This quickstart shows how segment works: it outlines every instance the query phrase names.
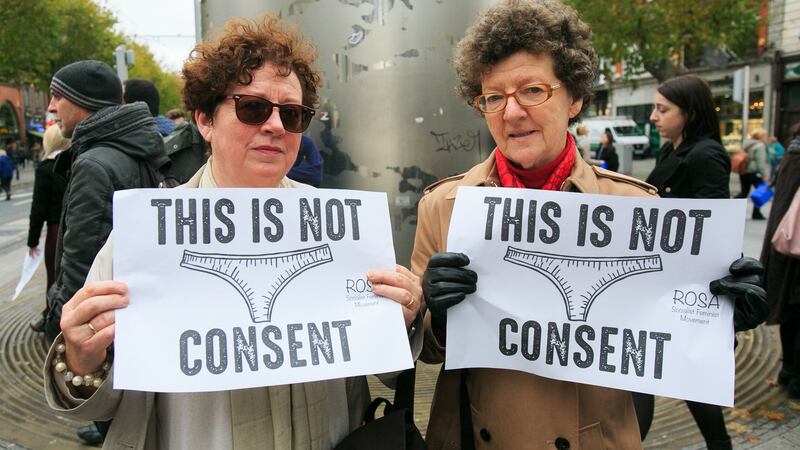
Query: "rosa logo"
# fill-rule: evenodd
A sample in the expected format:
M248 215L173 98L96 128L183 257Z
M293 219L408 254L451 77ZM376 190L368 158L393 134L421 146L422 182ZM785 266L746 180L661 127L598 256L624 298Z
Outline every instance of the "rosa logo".
M357 294L372 293L372 284L368 279L364 278L360 278L352 279L349 278L345 280L345 286L346 294Z

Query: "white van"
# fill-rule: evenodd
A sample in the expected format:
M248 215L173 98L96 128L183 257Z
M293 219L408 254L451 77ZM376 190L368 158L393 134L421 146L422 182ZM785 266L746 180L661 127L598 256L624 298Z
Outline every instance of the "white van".
M611 130L615 141L615 147L620 155L623 148L630 148L634 156L645 156L649 154L650 146L650 139L642 132L634 121L626 117L609 117L601 116L582 120L581 123L587 127L589 132L589 139L593 152L600 144L600 136L607 128Z
M648 137L642 133L637 125L633 120L626 117L599 116L582 120L580 123L586 126L588 130L588 139L590 143L593 157L596 157L596 151L600 144L600 136L606 129L610 129L614 139L614 145L620 161L619 173L631 174L633 157L638 156L643 157L649 155L650 141ZM571 131L575 134L576 124L571 127Z

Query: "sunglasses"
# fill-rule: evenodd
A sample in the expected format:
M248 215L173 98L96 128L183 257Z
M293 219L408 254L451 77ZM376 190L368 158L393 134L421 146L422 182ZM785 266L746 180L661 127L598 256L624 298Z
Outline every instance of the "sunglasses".
M273 111L277 106L280 119L285 130L294 133L301 133L307 129L312 119L315 114L315 110L307 106L296 104L278 104L257 96L249 95L231 95L223 97L226 99L233 99L235 103L235 112L239 121L245 124L252 125L260 125L264 123L271 117Z

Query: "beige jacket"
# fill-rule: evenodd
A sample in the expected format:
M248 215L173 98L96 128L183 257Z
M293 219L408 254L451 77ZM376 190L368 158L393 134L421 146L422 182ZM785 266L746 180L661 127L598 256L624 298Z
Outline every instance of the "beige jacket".
M470 369L467 383L473 424L473 437L477 449L546 449L560 448L583 449L640 449L641 445L638 426L630 394L624 391L554 380L518 371L493 369ZM463 175L443 180L429 188L419 205L417 234L412 258L412 271L421 276L432 254L446 250L449 225L458 186L500 186L493 155ZM460 449L459 389L462 370L442 370L437 381L426 438L431 450ZM588 164L578 156L570 176L560 188L565 191L633 196L653 196L657 190L644 182ZM444 361L445 350L432 331L429 313L425 320L425 344L421 358L430 364Z
M86 421L114 420L102 448L113 449L316 449L329 449L361 424L370 396L366 380L364 376L293 385L215 392L193 393L160 393L113 390L113 371L97 391L88 399L79 398L61 377L56 377L51 365L55 346L64 340L59 336L47 356L44 367L46 397L50 407L61 414ZM111 238L96 257L87 279L91 281L113 279ZM216 187L210 168L211 160L183 188ZM412 356L417 357L422 349L423 333L414 331L422 328L419 316L410 333ZM280 188L312 188L284 177ZM386 385L393 383L396 374L379 375ZM159 376L155 368L152 376Z

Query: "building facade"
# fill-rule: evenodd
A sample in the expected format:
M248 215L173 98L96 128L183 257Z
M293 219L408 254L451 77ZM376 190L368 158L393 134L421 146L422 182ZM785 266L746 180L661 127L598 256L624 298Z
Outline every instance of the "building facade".
M21 88L0 84L0 148L4 148L7 142L14 141L22 148L28 148L34 139L40 139L44 130L46 113L49 99L46 93L36 90L32 85Z
M704 78L710 85L720 120L720 133L724 143L729 150L737 150L743 137L743 107L749 108L747 130L763 129L785 142L790 139L788 128L800 121L800 0L773 0L761 11L768 24L765 29L759 31L759 47L764 50L759 56L746 61L727 64L716 67L704 67L692 69L688 72ZM652 147L657 150L659 142L657 132L649 121L653 100L658 84L654 78L647 76L625 82L601 83L595 103L588 113L631 117L651 139ZM744 106L733 99L734 73L745 66L750 67L748 104Z

